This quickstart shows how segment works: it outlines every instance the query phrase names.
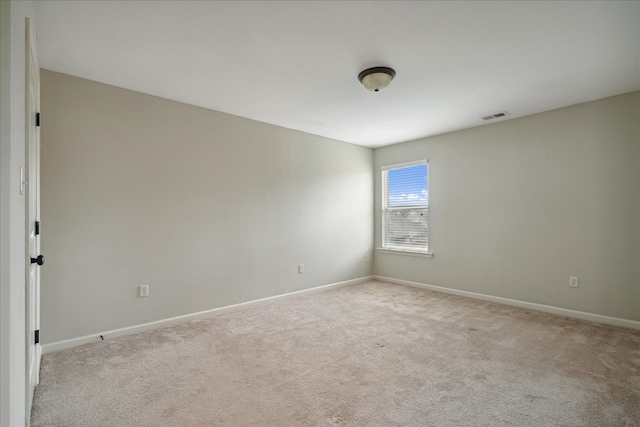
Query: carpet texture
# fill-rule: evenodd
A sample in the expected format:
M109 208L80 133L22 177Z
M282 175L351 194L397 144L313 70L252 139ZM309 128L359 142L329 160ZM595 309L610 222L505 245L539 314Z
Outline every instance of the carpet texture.
M392 284L373 281L219 313L210 318L108 340L43 356L40 384L35 391L32 426L565 426L640 426L640 332L584 322L563 317Z

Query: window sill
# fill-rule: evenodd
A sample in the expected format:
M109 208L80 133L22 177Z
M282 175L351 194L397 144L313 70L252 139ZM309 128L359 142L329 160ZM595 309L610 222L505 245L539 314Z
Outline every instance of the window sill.
M405 255L419 257L432 258L434 253L420 251L416 251L396 249L380 248L375 249L381 253L386 253L400 255Z

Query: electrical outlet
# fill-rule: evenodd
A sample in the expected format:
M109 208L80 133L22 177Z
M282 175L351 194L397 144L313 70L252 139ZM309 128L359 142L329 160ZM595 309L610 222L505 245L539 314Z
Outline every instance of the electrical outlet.
M139 297L145 297L149 296L149 285L147 284L143 284L145 285L140 285L139 290Z
M368 263L370 262L370 254L366 254L365 258L365 262Z
M569 286L572 287L576 288L579 287L579 281L578 277L571 276Z
M303 264L299 264L298 267L298 272L299 274L303 274L304 272L304 266Z

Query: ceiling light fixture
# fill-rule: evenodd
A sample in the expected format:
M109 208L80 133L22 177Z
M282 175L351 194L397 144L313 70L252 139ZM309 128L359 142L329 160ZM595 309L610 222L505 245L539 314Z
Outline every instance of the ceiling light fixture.
M393 69L386 67L373 67L360 72L358 76L359 81L370 91L377 92L387 87L396 75L396 73Z

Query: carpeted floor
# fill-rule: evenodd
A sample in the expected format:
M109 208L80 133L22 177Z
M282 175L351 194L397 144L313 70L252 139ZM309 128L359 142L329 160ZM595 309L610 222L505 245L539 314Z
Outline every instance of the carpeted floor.
M369 282L220 313L209 318L44 355L40 383L35 391L32 426L492 426L640 426L640 332L567 319L567 318L381 282Z

